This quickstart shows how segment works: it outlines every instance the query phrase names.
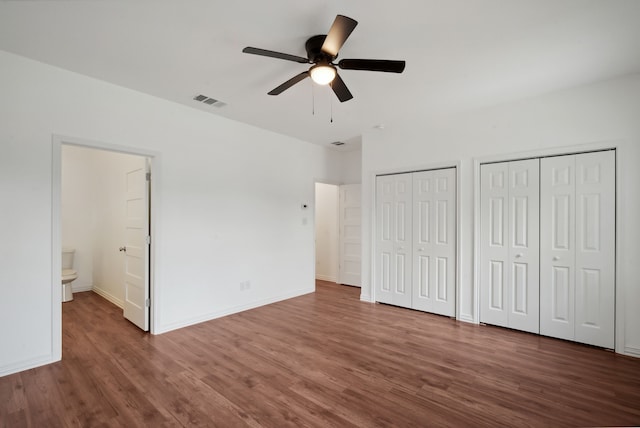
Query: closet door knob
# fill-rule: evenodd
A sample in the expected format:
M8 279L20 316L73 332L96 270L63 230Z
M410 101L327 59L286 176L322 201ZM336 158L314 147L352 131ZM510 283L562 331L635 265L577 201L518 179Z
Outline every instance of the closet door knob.
M519 258L523 257L523 254L522 253L518 253L514 256L517 258Z
M120 247L119 250L121 252L126 252L126 246L122 246L124 247Z
M560 257L556 256L554 256L552 260L555 261L561 260L560 259Z

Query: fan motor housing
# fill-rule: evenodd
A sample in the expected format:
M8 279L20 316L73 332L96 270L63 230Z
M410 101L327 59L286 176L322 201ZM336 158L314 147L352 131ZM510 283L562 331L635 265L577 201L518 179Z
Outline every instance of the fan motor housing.
M326 35L317 35L308 39L305 44L305 48L307 52L307 56L312 63L324 62L331 63L338 56L333 56L321 51L324 42L326 38Z

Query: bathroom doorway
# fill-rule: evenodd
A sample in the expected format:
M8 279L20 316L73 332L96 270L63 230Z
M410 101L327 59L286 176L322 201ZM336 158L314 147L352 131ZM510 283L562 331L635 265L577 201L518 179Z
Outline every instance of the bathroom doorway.
M59 201L58 212L59 236L53 247L75 249L74 268L78 275L72 286L73 292L93 291L123 310L123 316L144 331L153 331L153 313L152 306L153 282L152 273L153 247L151 243L152 229L152 190L151 183L154 155L125 148L64 138L59 140L59 167L58 178L54 169L54 184L59 183L57 199L54 190L54 202Z

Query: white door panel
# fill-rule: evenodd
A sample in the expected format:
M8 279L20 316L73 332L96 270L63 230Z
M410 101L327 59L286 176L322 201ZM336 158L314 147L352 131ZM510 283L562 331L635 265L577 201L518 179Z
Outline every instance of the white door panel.
M480 321L489 324L508 327L508 314L506 303L508 296L507 288L509 250L508 243L509 238L508 217L508 163L495 163L481 166L481 273L480 296L481 302Z
M535 333L539 333L539 179L539 160L534 158L529 160L509 162L509 223L510 227L509 238L510 245L509 252L510 267L509 306L509 327L516 329Z
M481 165L481 322L532 332L538 332L539 326L539 161L535 159L528 160Z
M411 173L376 177L377 230L376 263L376 301L407 307L411 307L411 260L410 256L411 248L411 214L412 186Z
M351 184L349 185L341 185L339 188L339 259L339 264L338 283L356 286L360 286L361 282L360 278L361 272L361 184Z
M570 340L574 340L574 302L575 250L574 246L575 238L575 154L541 159L541 230L546 232L541 234L541 290L540 333L546 335Z
M542 309L541 314L541 332L546 335L609 348L614 348L615 294L615 151L606 151L544 159L542 182L543 190L541 227L550 231L541 242L541 273L543 282L541 292Z
M575 340L581 342L609 348L614 348L615 268L615 205L615 151L583 154L576 156L576 235Z
M127 192L125 204L126 208L125 280L124 317L145 331L149 331L149 308L147 304L149 296L149 246L146 239L149 234L149 188L147 178L147 167L137 167L126 172L126 188Z
M413 174L413 231L414 235L413 248L413 291L412 308L448 316L455 316L455 302L456 214L456 169L447 169L418 172Z

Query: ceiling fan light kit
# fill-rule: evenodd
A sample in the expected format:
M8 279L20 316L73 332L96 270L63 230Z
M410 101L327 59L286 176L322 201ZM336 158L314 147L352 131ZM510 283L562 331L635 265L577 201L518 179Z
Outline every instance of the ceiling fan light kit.
M312 80L316 83L320 85L327 85L333 81L337 73L335 67L329 64L316 64L310 68L309 72Z
M245 47L242 52L246 53L291 61L303 64L313 64L308 70L297 75L270 91L268 95L278 95L299 82L309 77L316 83L320 85L330 85L337 98L342 102L350 100L353 96L337 72L337 68L344 70L359 70L385 72L403 73L406 61L361 59L344 59L336 63L332 62L338 57L338 52L357 25L357 21L342 15L337 15L327 35L319 35L311 37L306 41L305 46L307 53L307 58L289 54L252 47Z

